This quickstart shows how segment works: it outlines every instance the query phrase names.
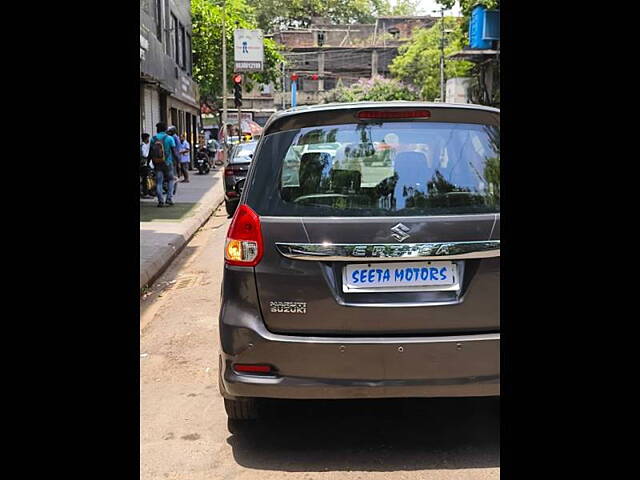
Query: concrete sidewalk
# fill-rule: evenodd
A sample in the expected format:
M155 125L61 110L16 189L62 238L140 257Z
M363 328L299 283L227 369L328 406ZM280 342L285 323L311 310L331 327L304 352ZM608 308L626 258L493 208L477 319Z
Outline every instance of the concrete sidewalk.
M222 168L217 167L207 175L198 175L196 171L190 171L190 183L179 183L174 201L175 205L171 207L157 208L157 199L140 199L141 218L140 227L140 289L151 285L167 267L184 246L224 200Z

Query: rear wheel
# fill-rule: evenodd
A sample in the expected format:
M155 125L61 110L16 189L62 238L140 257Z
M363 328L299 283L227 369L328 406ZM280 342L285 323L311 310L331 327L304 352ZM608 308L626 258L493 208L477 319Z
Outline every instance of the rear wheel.
M227 212L229 216L233 216L237 207L238 206L234 203L229 202L225 201L225 207Z
M257 400L252 398L246 398L233 400L224 398L225 409L229 420L252 420L258 418L258 407Z

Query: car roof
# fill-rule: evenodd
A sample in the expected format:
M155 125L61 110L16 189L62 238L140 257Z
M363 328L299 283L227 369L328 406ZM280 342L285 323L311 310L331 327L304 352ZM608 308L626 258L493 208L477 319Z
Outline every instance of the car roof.
M268 133L268 131L273 124L282 120L300 115L331 112L342 112L347 110L379 108L426 108L431 110L440 109L448 109L465 110L500 114L500 109L483 105L460 103L427 102L419 101L405 101L400 100L396 101L372 102L374 101L357 102L331 103L303 106L299 106L276 112L269 119L264 126L263 135Z

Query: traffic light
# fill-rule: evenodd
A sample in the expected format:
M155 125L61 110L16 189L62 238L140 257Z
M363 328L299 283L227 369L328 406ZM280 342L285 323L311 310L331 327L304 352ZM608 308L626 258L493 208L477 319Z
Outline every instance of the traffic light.
M234 88L234 99L235 107L238 108L242 106L242 77L240 74L236 74L233 76Z

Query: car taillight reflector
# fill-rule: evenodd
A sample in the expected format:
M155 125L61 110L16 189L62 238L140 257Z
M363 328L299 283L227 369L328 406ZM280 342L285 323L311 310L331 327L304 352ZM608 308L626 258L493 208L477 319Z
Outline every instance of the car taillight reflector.
M264 251L263 242L259 217L248 205L244 204L238 207L235 213L228 231L225 246L225 262L230 265L247 266L256 266L260 261Z
M238 372L259 373L271 373L272 369L270 365L256 365L238 364L234 364L233 369Z
M415 118L430 118L431 114L429 110L418 110L396 111L388 111L364 110L358 112L357 117L360 119L392 119Z
M224 173L225 176L233 176L235 173L235 171L231 168L225 168Z

